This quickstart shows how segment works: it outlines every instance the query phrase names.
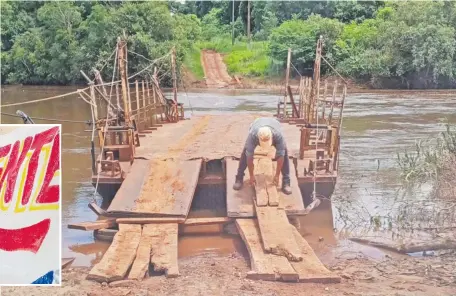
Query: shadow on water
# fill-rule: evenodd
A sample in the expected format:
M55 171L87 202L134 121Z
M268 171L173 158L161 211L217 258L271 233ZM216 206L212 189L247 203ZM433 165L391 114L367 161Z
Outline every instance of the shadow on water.
M343 122L339 179L331 202L327 201L306 217L301 218L301 232L325 263L335 251L336 245L354 250L360 250L372 257L382 256L375 248L351 244L338 238L357 233L369 233L375 230L396 230L401 224L392 218L401 214L408 215L403 219L418 223L418 217L430 217L431 211L416 212L406 206L406 200L426 200L430 189L424 186L404 193L400 183L395 162L396 153L408 147L418 139L431 136L443 130L445 120L456 122L456 92L380 92L348 95ZM110 243L95 241L91 232L68 230L67 224L95 220L96 216L86 207L94 195L94 189L90 183L91 169L89 147L91 133L84 132L85 124L64 122L62 138L63 194L63 257L76 257L74 265L90 266L100 260ZM203 114L229 114L233 112L256 112L274 113L280 95L254 91L230 90L203 91L179 93L179 101L184 103L188 117ZM90 120L91 116L89 107L75 95L67 98L20 106L20 110L33 117L53 118L80 121ZM226 253L237 251L245 255L245 247L237 236L203 235L189 235L179 239L179 257L187 257L209 252ZM225 216L225 203L224 188L198 187L190 216ZM75 90L75 87L15 87L2 87L2 103L19 102L57 95ZM2 115L2 123L21 123L20 119ZM5 107L2 112L15 113L17 108ZM431 201L432 207L444 207L437 201ZM42 120L35 120L36 123L49 123ZM97 202L101 204L100 198L96 196ZM378 218L373 224L372 217ZM214 206L218 209L215 213Z

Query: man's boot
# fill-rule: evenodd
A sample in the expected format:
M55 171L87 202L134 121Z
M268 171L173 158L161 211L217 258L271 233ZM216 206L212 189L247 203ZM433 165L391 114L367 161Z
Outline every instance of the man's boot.
M243 180L241 179L236 179L236 180L233 186L233 189L237 191L241 189L243 185Z
M292 191L290 184L286 182L283 182L282 189L282 190L285 194L289 195L293 192Z

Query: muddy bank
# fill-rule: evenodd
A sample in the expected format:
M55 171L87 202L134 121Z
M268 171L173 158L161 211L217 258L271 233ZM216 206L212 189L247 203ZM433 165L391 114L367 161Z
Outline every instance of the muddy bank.
M26 295L46 296L51 295L105 296L112 295L186 295L190 296L203 295L279 295L283 296L308 295L454 295L456 291L456 252L449 253L436 257L424 257L416 258L408 256L387 255L380 259L376 260L357 252L351 251L346 247L334 254L333 258L325 263L334 271L342 276L342 284L311 284L256 281L246 279L246 274L250 270L248 260L238 253L234 253L222 256L209 254L184 259L179 261L180 277L167 280L164 276L154 276L140 282L132 282L126 281L108 285L85 280L89 268L82 267L65 269L62 276L63 282L61 289L54 287L50 288L4 287L1 296Z

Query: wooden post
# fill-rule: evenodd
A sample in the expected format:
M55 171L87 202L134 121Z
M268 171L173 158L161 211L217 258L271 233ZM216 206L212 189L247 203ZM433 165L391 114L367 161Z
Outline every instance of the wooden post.
M117 82L115 85L116 93L117 106L119 110L121 109L120 102L119 90L119 86Z
M322 118L324 121L325 117L325 109L326 105L327 89L327 80L325 80L324 87L323 103Z
M331 106L330 112L328 116L328 120L327 121L328 125L332 125L332 123L333 111L335 103L336 96L338 85L338 80L335 80L335 84L333 90Z
M125 117L125 122L128 124L130 121L130 111L128 103L127 84L128 84L126 71L125 66L125 60L124 56L125 54L126 42L122 40L119 37L118 42L118 59L120 78L121 78L122 98L124 107Z
M248 7L247 8L247 32L248 42L249 48L251 43L250 24L250 1L248 0L247 3Z
M323 39L321 35L318 41L317 40L316 52L316 56L314 66L314 74L312 88L312 99L311 106L312 112L311 110L312 122L316 117L316 113L318 113L318 107L316 104L320 94L320 71L321 59L322 45Z
M177 81L176 58L176 54L175 47L173 47L172 50L171 60L172 66L172 70L173 90L173 98L174 102L173 109L173 121L178 121L178 117L177 102L178 104L177 97Z
M135 80L136 98L136 103L137 115L138 129L138 131L141 125L141 111L140 107L139 88L138 80ZM142 127L141 128L142 130Z
M234 25L235 21L234 20L235 11L234 4L235 6L235 1L233 0L232 3L232 45L234 45L234 39L235 41L234 32Z
M289 80L291 61L291 48L288 48L287 64L286 75L286 83L285 87L286 87L284 99L283 106L283 118L286 118L287 116L286 112L287 100L287 91L289 84Z
M147 128L147 115L146 100L145 87L144 80L142 80L142 100L143 116L143 120L144 128Z

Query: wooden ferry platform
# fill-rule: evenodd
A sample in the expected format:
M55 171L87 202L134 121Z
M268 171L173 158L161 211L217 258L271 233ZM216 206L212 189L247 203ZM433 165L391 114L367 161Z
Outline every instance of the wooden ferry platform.
M94 129L98 131L101 152L97 158L93 155L93 172L92 181L108 202L106 211L95 205L89 205L101 218L97 221L72 224L68 228L94 231L95 237L110 237L112 243L100 262L93 267L87 278L101 282L110 282L127 279L140 280L149 275L149 270L165 273L168 278L178 276L178 237L184 228L201 225L220 225L222 231L231 226L231 231L241 236L249 252L251 271L247 277L254 279L294 282L318 282L325 283L340 282L340 277L332 273L323 265L292 222L294 218L307 214L316 198L323 196L330 199L337 178L341 119L346 87L342 87L342 97L337 99L337 82L331 95L326 95L327 84L320 95L319 85L303 77L299 91L299 103L295 102L291 90L278 107L277 116L285 136L290 164L292 194L287 195L271 183L276 163L272 159L274 151L255 150L255 172L257 183L254 188L246 183L239 192L232 189L241 153L251 124L261 114L240 114L196 116L185 120L182 105L177 103L176 87L173 100L166 99L155 77L143 84L141 97L138 82L133 83L136 90L127 95L129 83L125 76L122 82L125 115L124 120L100 119ZM217 217L189 218L191 207L223 207L226 213ZM203 186L217 186L225 188L218 197L210 196L203 202L195 200L195 193ZM121 43L119 56L127 47ZM119 67L125 66L120 57ZM223 201L221 205L210 198ZM93 109L96 99L92 97Z

